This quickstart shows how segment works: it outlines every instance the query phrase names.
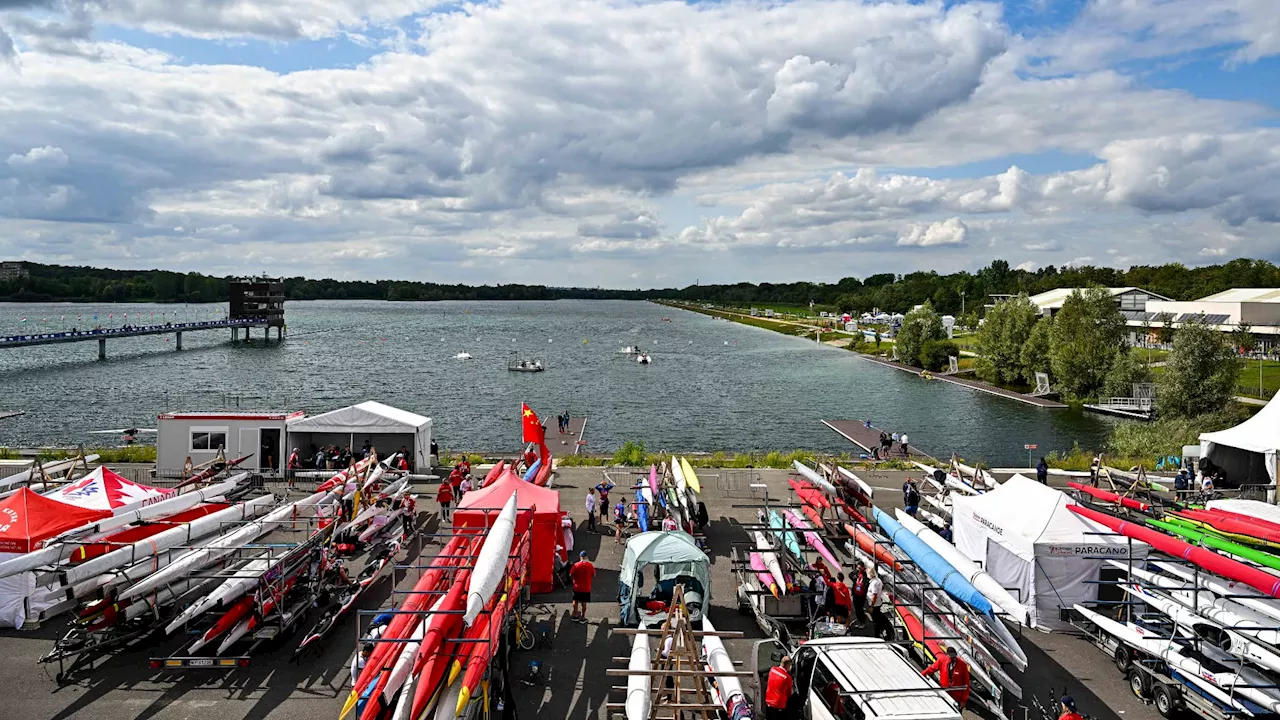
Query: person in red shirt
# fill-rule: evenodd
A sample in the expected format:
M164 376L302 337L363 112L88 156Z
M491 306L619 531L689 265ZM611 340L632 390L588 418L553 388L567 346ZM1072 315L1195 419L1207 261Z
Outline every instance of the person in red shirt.
M834 597L834 613L838 622L847 624L849 622L852 606L852 599L850 590L845 581L845 575L840 572L835 583L831 585Z
M1068 695L1064 695L1061 699L1062 714L1060 715L1059 720L1084 720L1083 716L1077 712L1074 699Z
M955 646L947 647L945 654L938 657L933 664L924 669L922 675L927 677L935 673L939 673L939 683L942 688L947 691L958 704L961 710L965 708L970 691L970 680L969 669L966 663L959 658Z
M452 486L447 482L441 483L437 493L437 499L440 504L441 510L441 516L444 521L451 521L451 515L450 506L454 497Z
M784 656L780 664L770 669L767 680L765 701L766 709L765 720L785 720L788 716L788 708L793 690L793 680L790 673L791 661L790 657Z
M571 620L583 623L587 622L585 615L587 605L590 600L593 581L596 571L594 565L588 561L586 551L581 551L578 562L570 568L573 590L573 604L571 612Z
M460 465L455 465L448 478L448 483L452 488L456 496L464 476Z

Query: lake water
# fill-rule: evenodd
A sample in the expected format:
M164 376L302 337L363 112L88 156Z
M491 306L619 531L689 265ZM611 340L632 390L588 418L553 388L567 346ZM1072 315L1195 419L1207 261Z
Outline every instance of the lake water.
M0 446L105 442L88 430L154 426L157 413L176 410L253 409L324 411L370 399L430 416L442 448L510 452L520 444L519 408L523 400L546 418L564 411L588 417L586 451L608 453L627 440L643 440L649 448L697 452L803 448L827 452L851 451L852 445L820 423L822 419L871 419L877 426L908 432L915 446L939 456L954 451L998 465L1026 463L1025 443L1039 444L1039 453L1080 445L1095 448L1109 430L1109 420L1065 410L1043 410L943 383L929 382L857 359L852 353L772 332L644 302L605 301L408 303L316 301L287 304L288 339L283 343L230 343L230 330L187 333L180 354L164 336L108 341L108 361L98 362L96 342L0 350L0 410L25 410L26 416L0 421ZM0 304L0 334L78 326L135 324L217 318L220 306ZM549 369L542 373L509 373L507 363L515 354L542 359ZM652 352L654 364L643 367L617 350L635 344ZM453 359L464 351L472 360Z

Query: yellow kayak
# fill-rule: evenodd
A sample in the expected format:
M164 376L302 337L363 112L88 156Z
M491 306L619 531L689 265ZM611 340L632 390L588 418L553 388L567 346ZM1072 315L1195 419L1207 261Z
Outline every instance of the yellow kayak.
M680 460L682 470L688 487L696 493L700 493L700 482L693 468L688 462L686 458L681 457Z

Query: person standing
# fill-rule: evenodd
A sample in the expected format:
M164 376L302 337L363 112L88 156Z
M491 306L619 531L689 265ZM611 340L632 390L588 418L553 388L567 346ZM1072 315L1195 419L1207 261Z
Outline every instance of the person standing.
M454 497L460 495L460 488L464 475L461 469L461 465L455 465L448 478L448 483L452 488Z
M471 480L469 475L464 475L464 476L459 486L459 493L457 497L459 503L472 488Z
M852 581L851 597L853 612L853 623L860 628L865 625L865 615L868 579L865 568L860 561L857 565Z
M874 568L868 568L867 608L871 622L876 631L878 637L891 637L888 633L893 632L881 608L881 598L883 594L883 582L878 576Z
M1058 720L1084 720L1083 716L1077 712L1075 700L1070 695L1064 695L1061 699L1061 714Z
M587 605L590 601L594 577L596 573L595 567L587 558L587 553L583 550L579 555L579 560L570 569L573 591L573 603L571 611L571 620L585 624L587 621L585 615Z
M969 669L966 663L958 657L957 651L954 645L945 647L945 654L936 658L935 662L922 671L924 678L936 673L939 677L939 684L958 704L962 711L966 706L970 691L970 678Z
M442 521L451 521L451 511L450 507L454 497L450 483L446 482L442 482L438 490L436 498L440 505Z
M948 523L939 533L940 536L949 543L954 544L952 525L949 521Z
M903 457L909 457L909 439L907 434L903 433L900 437L900 445Z
M673 515L668 513L663 517L662 524L663 531L674 531L679 529L679 525Z
M847 625L850 621L852 606L851 592L845 581L845 576L843 572L839 572L835 581L832 586L834 605L834 614L837 622Z
M1041 457L1036 466L1036 477L1038 482L1047 485L1048 469L1049 469L1045 457Z
M616 530L615 533L615 544L621 544L623 531L627 523L626 506L624 502L620 501L614 506L614 522Z
M915 480L909 479L904 487L904 511L913 517L917 515L920 502L920 495Z
M288 484L288 489L294 489L296 480L295 476L301 465L298 448L294 448L288 459L286 464Z
M1090 465L1090 483L1092 487L1098 487L1099 476L1101 464L1101 460L1100 456L1096 455L1092 459Z
M598 507L598 500L596 496L595 488L589 488L585 501L585 507L587 515L587 529L592 532L596 532L596 515Z
M784 656L780 664L770 669L767 680L765 701L766 709L765 716L766 720L788 720L788 710L794 686L794 682L790 672L791 660L790 656Z

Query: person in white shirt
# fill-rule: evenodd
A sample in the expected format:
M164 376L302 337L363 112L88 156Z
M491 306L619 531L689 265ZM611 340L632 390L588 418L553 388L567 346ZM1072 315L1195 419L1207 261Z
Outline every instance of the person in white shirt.
M598 500L594 486L588 489L588 491L585 501L585 506L587 514L587 518L588 530L594 532L596 529L596 519L598 504Z
M471 479L469 475L463 477L463 479L459 486L460 494L460 498L472 489Z
M903 433L900 437L900 444L903 456L905 457L909 455L908 448L909 439L907 434Z
M662 525L664 531L674 531L679 529L678 523L674 517L670 514L668 514L663 518Z
M869 579L867 587L866 606L874 628L879 632L881 628L888 625L881 608L881 601L883 593L883 581L879 578L874 566L868 566L868 575Z

